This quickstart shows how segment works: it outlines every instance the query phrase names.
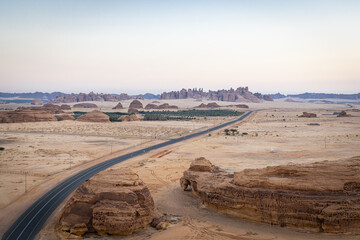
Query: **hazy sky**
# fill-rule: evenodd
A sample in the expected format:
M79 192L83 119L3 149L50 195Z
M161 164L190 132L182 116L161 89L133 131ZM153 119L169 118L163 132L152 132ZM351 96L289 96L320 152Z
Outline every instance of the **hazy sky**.
M102 0L20 1L0 1L0 91L15 92L41 91L86 92L91 91L113 93L127 92L132 94L150 92L159 93L163 91L197 87L214 90L233 87L248 86L252 92L273 93L328 92L351 93L360 92L360 1L338 0L310 1L232 0L204 1L186 0L172 1Z

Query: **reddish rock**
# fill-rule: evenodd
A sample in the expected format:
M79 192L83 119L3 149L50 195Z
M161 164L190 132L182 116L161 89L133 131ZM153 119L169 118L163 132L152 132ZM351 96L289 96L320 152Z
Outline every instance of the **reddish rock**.
M122 122L136 121L140 121L140 119L134 114L132 115L124 115L120 117L119 116L119 120L124 121Z
M129 169L110 169L102 172L96 175L79 186L71 198L66 204L59 223L62 231L69 232L78 235L82 235L87 232L96 232L101 235L109 234L118 235L128 235L139 229L144 228L150 224L153 219L154 213L154 203L149 190L139 178L140 177Z
M43 105L44 103L45 102L41 99L34 99L31 101L31 105Z
M130 103L129 108L135 109L139 109L143 108L143 104L138 100L134 100Z
M116 106L111 109L123 109L123 107L121 103L119 102Z
M180 183L182 189L186 190L190 187L195 196L199 197L206 206L225 214L247 220L285 226L301 228L315 231L333 233L359 233L360 225L360 156L345 160L320 162L304 165L291 165L271 167L260 169L247 169L238 173L230 174L223 170L202 159L201 161L197 160L193 163L189 170L185 171Z
M80 104L76 104L72 107L75 108L97 108L99 107L95 104L91 103L78 103Z
M217 108L221 106L219 105L215 102L211 102L213 103L208 103L207 106L207 108Z
M41 109L34 109L36 110L28 109L18 109L14 111L2 112L0 112L0 123L12 123L33 122L38 122L53 121L57 121L56 116L55 118L54 114L48 112L48 111Z
M239 104L234 106L237 106L235 107L242 108L249 108L249 106L244 104Z
M200 105L195 108L207 108L207 105L203 103L200 104Z
M148 104L145 106L145 109L159 109L159 106L155 104L150 104L152 103Z
M64 104L63 104L59 107L63 110L71 110L71 109L70 105Z
M110 122L110 117L102 112L98 110L94 110L78 117L76 120L76 121L89 122Z
M314 113L303 112L303 114L298 117L302 117L311 118L315 118L318 116Z

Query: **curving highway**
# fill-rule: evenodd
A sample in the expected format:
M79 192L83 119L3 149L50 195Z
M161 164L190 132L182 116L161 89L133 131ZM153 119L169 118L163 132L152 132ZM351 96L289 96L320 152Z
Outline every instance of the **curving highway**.
M100 172L114 165L129 159L159 148L163 147L205 134L222 128L244 119L252 113L251 110L237 119L217 126L209 129L171 140L135 151L103 162L82 171L65 180L42 196L21 215L5 233L2 238L4 240L34 239L37 234L40 230L47 219L63 200L80 185L85 181Z

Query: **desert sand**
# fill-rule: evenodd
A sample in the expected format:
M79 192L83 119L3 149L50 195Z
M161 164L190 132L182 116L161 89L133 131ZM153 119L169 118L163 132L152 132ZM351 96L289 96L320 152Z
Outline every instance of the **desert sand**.
M194 159L202 156L229 172L288 164L310 163L318 161L346 159L360 154L360 113L348 111L353 117L338 118L332 113L349 109L347 104L326 104L279 102L264 102L262 103L245 103L253 110L259 110L244 122L229 127L237 130L241 134L234 136L226 136L223 130L151 153L133 159L113 167L128 167L138 174L151 191L158 212L181 217L181 220L164 231L158 231L150 228L137 232L132 236L125 239L188 239L287 239L357 239L352 235L333 235L313 233L256 223L247 222L227 217L207 209L190 193L182 191L178 183L183 173ZM70 158L73 165L79 168L101 157L108 158L111 150L115 152L139 147L141 143L152 144L156 137L157 141L161 141L230 120L230 118L199 119L191 121L99 123L88 123L69 121L58 122L2 124L0 128L1 146L5 147L5 151L0 152L1 185L0 189L1 201L0 212L14 204L9 204L24 193L24 172L28 170L28 194L49 177L70 174ZM63 206L62 204L49 220L44 230L39 235L39 239L57 239L54 229L54 225ZM191 108L202 103L206 104L213 101L187 100L159 100L183 108ZM118 103L106 102L95 102L102 111L120 111L110 109ZM304 111L316 113L319 118L297 118ZM121 101L126 109L131 101ZM233 104L228 102L217 102L221 106ZM154 100L143 100L144 106ZM71 109L73 110L90 111L85 109ZM315 122L319 125L308 125Z

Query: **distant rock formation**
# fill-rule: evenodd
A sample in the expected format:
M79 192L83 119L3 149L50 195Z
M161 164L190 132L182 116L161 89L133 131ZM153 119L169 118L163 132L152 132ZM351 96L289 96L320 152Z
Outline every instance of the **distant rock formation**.
M56 117L58 121L71 120L75 120L75 118L71 115L67 114L63 114L61 115L57 115Z
M34 99L31 101L31 105L43 105L44 103L45 102L41 99Z
M203 89L183 89L180 91L165 92L160 95L160 99L181 99L192 98L199 99L204 98L210 100L219 101L242 102L262 102L264 97L258 97L251 93L248 89L248 87L240 87L235 90L234 89L213 91L204 92Z
M164 103L164 104L159 105L159 109L178 109L178 107L174 105L169 105L168 103Z
M119 102L116 106L111 109L123 109L123 107L121 103Z
M78 187L72 197L66 204L59 223L61 231L75 235L81 236L87 233L95 232L101 235L109 234L114 235L130 235L136 230L144 228L150 224L154 217L154 202L149 190L139 178L140 177L129 169L110 169L97 174Z
M212 102L207 104L202 103L198 106L195 107L197 108L217 108L222 106L218 105L216 102Z
M345 111L341 111L337 116L338 117L350 117L351 115L346 113Z
M185 171L180 183L183 190L191 189L195 196L199 197L204 204L210 208L228 215L246 220L299 228L321 232L334 233L360 233L360 155L347 160L327 161L304 165L292 165L269 167L261 169L248 169L232 174L228 173L222 169L211 164L211 162L203 158L197 159L191 164L189 170Z
M110 122L110 117L102 112L98 110L94 110L92 111L87 113L80 116L76 119L76 121L89 122Z
M312 118L316 118L318 116L314 113L303 112L303 114L298 117Z
M103 93L99 94L92 92L88 94L83 93L75 94L73 93L68 95L60 94L55 97L54 102L57 103L70 103L74 102L95 101L111 101L115 102L116 101L132 99L134 97L130 97L128 94L122 93L120 95L104 94Z
M263 95L260 93L254 93L254 95L260 99L262 99L266 101L274 101L271 95Z
M95 104L91 103L81 103L73 105L73 108L97 108L99 107Z
M63 110L71 110L71 109L70 105L64 104L63 104L59 107Z
M159 109L159 106L155 104L149 103L151 104L147 104L145 107L145 109Z
M121 120L123 122L136 121L140 121L140 119L134 114L132 115L124 115L120 117L119 116L119 120Z
M21 108L14 111L0 112L0 123L14 123L33 122L57 121L57 120L53 113L50 112L44 109Z
M143 104L138 100L134 100L130 103L129 108L134 109L141 109L143 108Z

